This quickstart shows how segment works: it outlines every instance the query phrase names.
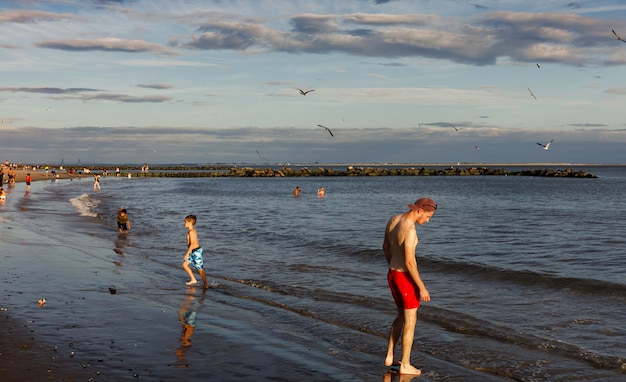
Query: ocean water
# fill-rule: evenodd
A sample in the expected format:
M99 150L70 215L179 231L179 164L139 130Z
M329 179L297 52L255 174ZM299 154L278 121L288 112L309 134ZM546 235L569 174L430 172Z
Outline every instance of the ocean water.
M344 370L357 362L362 373L350 371L355 380L379 380L389 328L396 311L386 283L387 266L381 248L385 225L391 215L407 211L406 205L425 195L436 200L439 208L429 223L417 227L419 242L417 253L420 271L433 300L420 307L412 363L423 370L425 379L437 381L609 381L626 380L626 218L626 167L585 167L600 178L580 179L501 176L459 177L177 178L102 178L100 191L93 191L91 178L50 182L40 193L23 198L18 207L23 214L33 216L30 228L72 243L71 235L60 235L59 228L109 243L112 251L87 251L87 256L103 257L123 266L159 276L151 288L141 288L141 299L161 299L162 291L187 281L180 265L185 249L184 216L195 213L200 242L204 249L206 270L213 298L244 309L255 309L269 322L301 337L325 342L337 364L324 366ZM118 208L126 207L133 228L128 236L118 235L115 221ZM196 332L203 330L202 316L219 319L219 311L197 311ZM325 186L327 196L321 200L315 193L319 186ZM301 197L293 198L292 189L302 187Z

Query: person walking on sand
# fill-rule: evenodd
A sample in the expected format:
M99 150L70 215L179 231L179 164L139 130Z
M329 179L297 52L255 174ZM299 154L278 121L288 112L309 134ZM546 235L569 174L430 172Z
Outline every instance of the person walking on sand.
M94 190L99 190L101 189L100 184L100 175L96 174L94 176L94 184L93 186Z
M385 366L399 366L399 374L420 375L422 371L412 366L410 359L417 316L417 311L420 305L420 301L430 302L430 295L421 278L418 269L415 252L418 240L415 224L421 225L428 222L437 209L437 205L431 198L419 198L414 204L408 204L409 211L404 213L395 215L390 218L386 227L383 245L384 254L389 265L388 278L388 283L398 311L390 331L387 354L384 362ZM398 342L402 333L401 358L399 362L394 356L395 346Z
M208 289L207 279L203 267L203 250L199 243L195 226L197 220L195 215L188 215L185 219L185 226L188 230L186 241L188 248L184 256L182 266L189 276L191 281L186 282L186 286L193 286L198 282L193 273L193 270L197 270L202 279L204 289Z
M128 233L131 227L131 222L130 224L129 218L127 214L127 210L123 208L120 208L119 212L118 210L117 223L118 229L120 234L124 233Z

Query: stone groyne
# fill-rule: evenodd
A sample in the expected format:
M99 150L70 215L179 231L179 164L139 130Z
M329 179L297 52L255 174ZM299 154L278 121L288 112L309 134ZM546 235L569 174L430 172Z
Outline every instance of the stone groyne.
M527 169L518 171L481 167L429 169L424 167L416 168L391 168L357 167L349 166L344 170L320 167L315 169L302 168L298 169L285 168L281 169L242 167L235 167L228 169L206 171L198 170L171 170L167 171L151 170L146 173L142 173L135 175L141 177L304 177L327 176L523 176L546 177L589 178L598 178L595 175L581 170L565 169L561 170L549 169Z

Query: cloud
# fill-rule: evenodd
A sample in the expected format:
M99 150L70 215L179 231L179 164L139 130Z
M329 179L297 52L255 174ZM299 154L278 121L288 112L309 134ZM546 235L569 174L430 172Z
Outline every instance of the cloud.
M174 55L178 54L176 51L161 45L139 40L128 40L116 38L101 38L92 40L78 39L72 39L48 40L34 44L38 47L42 48L55 49L69 51L108 51L112 52L145 53L150 53L166 55Z
M566 132L537 130L525 131L493 127L482 129L466 129L462 135L443 123L430 127L397 129L381 128L374 129L334 128L334 139L320 128L260 128L252 127L201 129L181 127L175 128L153 127L101 127L89 126L59 129L53 128L3 127L3 154L12 161L26 163L59 162L63 158L66 163L88 160L92 163L255 163L259 161L257 150L274 163L384 163L388 162L407 163L442 163L475 162L505 163L545 161L579 163L619 163L623 155L623 146L626 141L626 130L579 130ZM555 143L548 154L535 143L554 139ZM478 144L482 149L477 153L473 147ZM580 144L585 144L586 150L579 150Z
M69 88L65 89L53 87L0 87L0 91L9 92L22 92L31 93L54 94L71 94L84 92L88 92L101 91L97 89L83 88Z
M248 21L221 19L213 19L205 22L198 30L199 34L193 35L187 41L174 44L185 48L211 50L232 50L246 52L271 51L293 53L309 53L318 54L343 53L357 56L394 58L401 57L423 57L446 60L473 65L488 65L496 63L499 59L508 58L524 62L556 62L572 66L591 65L614 65L626 63L626 53L615 53L613 40L604 20L567 13L527 13L508 11L495 11L481 14L464 22L454 18L415 14L371 14L359 13L339 15L309 14L293 15L289 21L293 30L284 31L266 26L255 20Z
M626 88L611 88L613 89L608 89L604 91L604 93L618 95L626 95Z
M101 100L106 101L113 101L127 103L159 103L172 101L174 99L172 97L164 96L156 96L152 95L140 96L134 96L121 94L103 93L105 94L88 95L68 96L54 97L58 100L63 100L72 99L81 100L86 102L91 101Z
M168 84L138 84L136 85L137 87L153 89L157 89L161 90L162 89L169 89L174 88L174 85Z
M64 14L34 10L11 10L9 11L0 11L0 23L16 23L25 24L36 23L44 21L80 20L84 18L80 16L72 14Z

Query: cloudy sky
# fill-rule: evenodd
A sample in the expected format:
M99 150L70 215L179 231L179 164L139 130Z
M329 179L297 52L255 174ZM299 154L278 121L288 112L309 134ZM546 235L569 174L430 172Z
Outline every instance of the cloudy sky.
M104 0L3 0L0 4L0 160L33 163L191 163L508 163L531 162L576 163L626 163L626 43L611 32L626 38L626 2L616 0ZM554 140L548 151L536 144ZM297 89L314 90L302 96Z

